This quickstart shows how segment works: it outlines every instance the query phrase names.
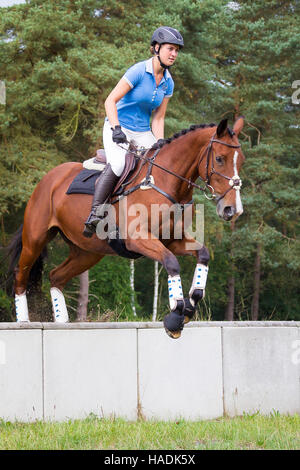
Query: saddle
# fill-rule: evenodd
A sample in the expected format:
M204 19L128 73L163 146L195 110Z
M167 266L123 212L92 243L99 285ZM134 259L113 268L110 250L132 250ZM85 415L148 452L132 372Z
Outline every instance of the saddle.
M128 151L125 156L125 165L124 169L114 190L115 194L127 178L134 170L137 164L138 159L134 156L136 155L130 151ZM106 164L106 153L104 149L98 149L95 156L90 159L83 162L83 166L85 169L102 171Z

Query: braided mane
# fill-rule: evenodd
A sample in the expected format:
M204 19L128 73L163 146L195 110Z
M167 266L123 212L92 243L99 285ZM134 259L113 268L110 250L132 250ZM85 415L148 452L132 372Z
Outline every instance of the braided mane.
M181 130L180 132L176 133L171 137L166 139L159 139L156 143L155 142L151 148L152 149L157 149L161 148L165 145L170 143L179 137L197 129L211 128L216 126L216 124L215 123L212 123L208 124L191 125L190 128ZM231 138L235 135L234 131L231 128L227 127L227 131Z
M165 145L170 143L179 137L197 129L201 129L215 127L216 125L215 123L211 123L209 124L205 124L191 125L190 128L181 130L180 132L175 133L172 137L165 139L159 139L156 143L155 142L151 148L154 149L162 148Z

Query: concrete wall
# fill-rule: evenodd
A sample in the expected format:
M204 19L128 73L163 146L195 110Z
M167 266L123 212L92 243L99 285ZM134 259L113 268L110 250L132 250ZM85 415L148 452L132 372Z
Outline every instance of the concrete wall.
M300 413L300 322L192 322L185 327L180 339L173 340L167 336L160 322L150 323L76 323L72 324L36 323L25 324L9 323L0 323L0 418L11 421L62 420L84 418L91 412L101 417L118 416L134 421L139 415L149 419L174 420L182 418L190 420L212 419L225 415L234 416L258 411L267 414L277 411L284 414Z

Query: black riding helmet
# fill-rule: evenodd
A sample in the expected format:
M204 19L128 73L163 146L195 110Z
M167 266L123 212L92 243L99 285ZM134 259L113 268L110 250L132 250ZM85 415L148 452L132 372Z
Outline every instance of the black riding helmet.
M162 67L166 69L169 67L162 63L159 54L160 49L161 45L166 43L178 45L180 49L184 47L184 43L183 38L179 32L179 31L173 28L165 26L162 26L155 30L152 36L151 41L151 46L153 46L155 54L157 55L159 60ZM155 51L155 44L159 43L159 47L158 51Z

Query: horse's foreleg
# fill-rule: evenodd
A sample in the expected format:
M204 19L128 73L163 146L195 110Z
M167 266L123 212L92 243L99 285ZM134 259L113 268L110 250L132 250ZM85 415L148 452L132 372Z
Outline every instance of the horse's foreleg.
M196 257L197 263L194 273L192 284L189 293L189 298L185 298L184 301L185 306L184 309L185 323L187 323L194 315L197 303L205 297L205 290L208 272L209 254L208 249L204 246L199 246L195 240L188 239L182 238L184 239L174 241L169 247L172 252L178 256L187 255L192 255ZM194 250L185 248L192 243L196 245Z
M181 282L180 273L180 265L175 255L169 250L157 239L151 239L150 234L148 239L126 240L126 246L128 250L136 252L161 263L168 273L168 284L170 313L164 317L164 325L167 333L173 338L178 338L181 334L184 323L184 299Z

